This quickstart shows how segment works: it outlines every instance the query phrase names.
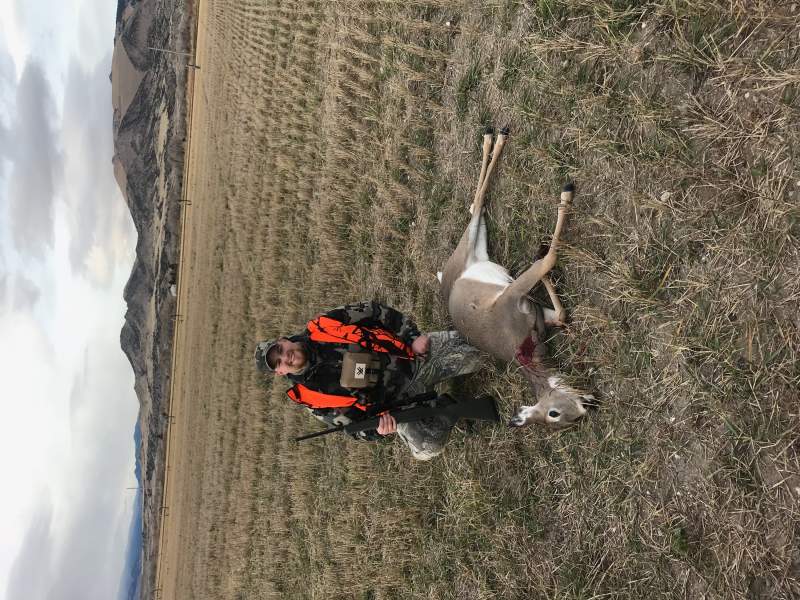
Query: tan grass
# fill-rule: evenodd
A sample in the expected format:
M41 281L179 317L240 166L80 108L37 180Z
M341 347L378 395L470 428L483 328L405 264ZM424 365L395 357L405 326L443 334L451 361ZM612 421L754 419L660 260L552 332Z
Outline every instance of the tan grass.
M215 0L202 3L189 181L194 203L188 208L177 360L179 426L172 435L172 509L166 521L165 598L793 598L800 594L798 421L800 261L798 69L799 19L780 2L492 2L270 2ZM558 186L569 176L579 185L556 283L574 320L550 345L561 368L602 397L601 409L565 433L495 428L456 432L445 457L428 464L414 463L399 443L364 445L338 438L296 446L289 438L319 425L255 375L251 357L254 341L291 330L319 311L356 298L375 297L412 313L425 330L448 326L433 278L462 231L480 156L480 128L488 122L511 125L512 137L488 208L491 251L498 262L521 269L554 226ZM506 414L530 393L514 370L488 365L482 375L454 385L459 393L493 392Z

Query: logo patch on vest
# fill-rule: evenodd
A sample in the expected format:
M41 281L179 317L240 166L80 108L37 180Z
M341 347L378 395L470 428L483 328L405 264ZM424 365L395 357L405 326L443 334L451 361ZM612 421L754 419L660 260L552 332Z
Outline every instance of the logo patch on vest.
M357 379L365 379L367 367L366 363L356 363L355 368L354 377Z

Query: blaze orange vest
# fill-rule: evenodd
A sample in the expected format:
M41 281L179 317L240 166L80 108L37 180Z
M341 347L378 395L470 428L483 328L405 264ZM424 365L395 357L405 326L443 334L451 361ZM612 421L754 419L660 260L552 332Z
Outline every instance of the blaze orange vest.
M306 323L310 339L317 342L347 344L358 344L368 351L388 353L406 359L412 359L414 354L410 346L392 333L382 329L343 323L333 318L324 315ZM354 407L366 411L366 406L360 403L358 398L350 395L338 395L316 391L302 384L296 383L287 393L290 399L297 403L314 409L321 408L345 408Z
M308 322L307 329L313 341L352 344L357 344L369 351L384 352L400 356L407 359L412 359L414 354L410 346L392 333L380 328L373 328L350 324L345 324L333 318L324 315Z
M289 398L295 402L313 409L332 408L346 408L353 407L363 410L367 410L367 406L360 403L358 398L350 395L338 395L321 392L313 390L301 384L297 383L286 392Z

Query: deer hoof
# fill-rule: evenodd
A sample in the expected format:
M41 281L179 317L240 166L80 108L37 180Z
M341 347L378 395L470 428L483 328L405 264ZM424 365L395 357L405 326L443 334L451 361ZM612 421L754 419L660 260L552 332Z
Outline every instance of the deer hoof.
M493 135L494 133L494 128L491 126L487 126L484 131L484 135Z
M508 126L504 126L501 130L499 135L508 136L510 135L510 130Z
M573 198L575 187L573 182L569 182L563 186L563 190L560 195L560 200L559 211L566 210L569 204L571 204Z

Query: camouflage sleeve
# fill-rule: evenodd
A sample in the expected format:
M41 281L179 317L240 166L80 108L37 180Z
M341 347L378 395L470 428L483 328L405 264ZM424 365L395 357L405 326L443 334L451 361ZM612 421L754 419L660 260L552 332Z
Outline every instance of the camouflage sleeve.
M334 427L352 422L352 419L340 411L335 409L312 409L308 408L309 412L315 417L326 424L330 427ZM384 438L375 430L360 432L354 434L350 434L352 438L361 441L374 441Z
M392 308L374 301L365 301L346 305L330 311L327 315L345 323L349 323L372 327L380 327L395 334L406 343L411 343L421 334L411 318Z

